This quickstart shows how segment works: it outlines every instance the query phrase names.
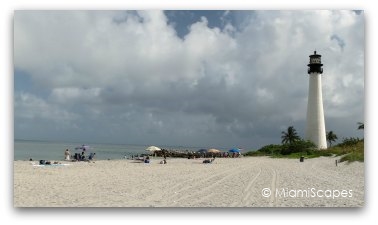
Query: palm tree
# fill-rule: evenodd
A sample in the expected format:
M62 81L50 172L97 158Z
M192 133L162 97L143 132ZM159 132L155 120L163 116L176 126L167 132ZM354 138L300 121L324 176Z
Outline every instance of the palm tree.
M334 142L338 139L336 135L336 134L333 133L333 131L328 131L330 132L327 132L326 136L328 143L329 141L329 145L331 148L332 142Z
M360 129L364 130L364 123L360 122L356 123L358 124L358 130L362 130Z
M287 143L291 144L296 141L300 140L300 138L297 133L295 129L294 130L293 126L289 126L287 130L287 132L282 131L281 133L282 133L281 139L282 137L282 143L287 144Z

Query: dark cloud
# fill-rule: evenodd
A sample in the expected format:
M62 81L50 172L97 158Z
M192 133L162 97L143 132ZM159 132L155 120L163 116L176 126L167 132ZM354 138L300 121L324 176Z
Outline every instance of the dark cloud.
M332 35L331 38L331 40L335 40L342 50L344 49L345 43L343 39L342 39L337 35Z

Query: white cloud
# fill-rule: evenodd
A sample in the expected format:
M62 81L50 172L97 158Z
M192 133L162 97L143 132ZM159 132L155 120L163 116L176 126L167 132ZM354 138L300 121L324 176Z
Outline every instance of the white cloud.
M261 140L279 140L281 127L293 124L303 126L306 112L308 79L307 70L308 56L316 49L323 57L324 68L323 83L326 117L347 118L354 124L363 120L364 44L364 17L349 11L269 11L241 12L239 24L227 23L224 28L209 28L207 19L203 18L189 27L189 33L181 40L177 35L173 23L169 23L163 12L157 11L128 12L114 11L16 11L14 22L14 56L15 68L25 72L32 77L32 81L48 94L32 101L27 108L21 96L14 101L23 106L15 108L15 124L22 115L21 109L49 119L57 116L70 119L89 117L111 130L129 134L134 137L161 128L160 134L153 133L169 144L171 137L182 141L181 134L192 140L198 139L204 144L208 142L204 137L221 145L227 145L226 137L237 134L233 141L251 145L262 144ZM47 114L42 112L44 108L52 108ZM296 127L299 131L305 127ZM340 48L341 39L344 45ZM340 112L348 110L347 114ZM338 128L332 128L336 133Z
M14 106L15 108L15 118L21 118L34 120L35 119L46 119L47 123L53 122L60 123L65 123L76 120L79 116L75 114L62 109L58 106L50 103L38 97L28 93L17 93L15 96Z

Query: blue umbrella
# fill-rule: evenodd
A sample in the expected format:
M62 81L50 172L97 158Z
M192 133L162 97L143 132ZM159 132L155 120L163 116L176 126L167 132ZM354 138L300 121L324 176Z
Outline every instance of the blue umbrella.
M234 149L230 149L229 152L236 153L240 153L240 149L236 148L232 148Z

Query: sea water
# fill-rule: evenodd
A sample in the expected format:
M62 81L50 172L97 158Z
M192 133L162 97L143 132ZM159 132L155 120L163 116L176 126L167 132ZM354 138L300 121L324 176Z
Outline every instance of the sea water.
M147 154L151 152L144 150L149 146L145 145L137 145L105 144L83 143L60 142L42 141L18 140L14 140L14 160L30 160L28 159L37 160L64 160L64 154L66 149L69 149L71 155L82 152L82 150L75 150L76 147L80 147L84 144L89 146L89 149L84 152L87 156L91 153L96 153L95 159L101 160L112 159L123 159L126 157L130 157L133 155ZM197 151L200 147L188 147L162 146L158 147L170 150L189 151Z

